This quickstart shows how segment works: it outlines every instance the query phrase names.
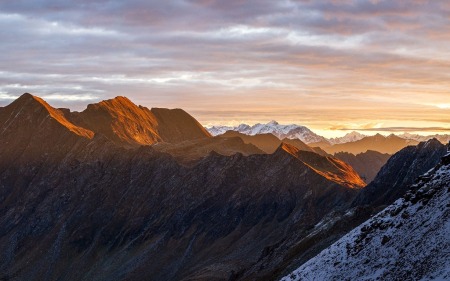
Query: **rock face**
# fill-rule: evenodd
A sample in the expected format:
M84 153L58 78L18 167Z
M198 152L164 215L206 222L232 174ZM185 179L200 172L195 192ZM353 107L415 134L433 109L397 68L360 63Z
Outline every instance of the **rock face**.
M377 206L390 204L394 201L399 198L409 190L409 186L421 175L437 165L441 158L447 151L447 147L434 138L426 142L422 142L416 146L410 146L403 149L391 157L378 173L376 177L358 196L353 205L356 206L369 204L373 206Z
M106 127L96 128L90 118L101 118L94 114L85 116L47 107L42 101L26 94L0 111L0 253L0 279L9 280L242 280L274 279L274 273L280 265L292 259L289 249L308 238L316 224L335 213L345 213L363 184L357 174L345 163L284 144L272 154L258 154L247 156L240 154L226 156L211 152L190 165L182 165L171 155L149 146L134 147L133 143L143 140L122 125L131 122L126 118L141 118L137 110L124 99L114 100L90 109L104 117ZM158 134L154 137L184 135L181 127L173 126L165 131L148 120L137 125L136 130L150 134L152 127ZM171 112L153 114L159 126L173 121ZM120 107L126 117L111 117L108 106ZM193 142L210 139L199 129L198 139L188 140ZM107 134L111 126L121 132L116 138ZM314 245L305 243L303 248L310 249ZM130 107L134 108L133 114L127 112ZM184 113L176 112L175 116L184 116Z
M298 280L440 280L450 280L450 163L444 159L442 163L428 173L413 186L413 190L378 214L345 236L328 248L293 272L282 279L283 281Z
M378 152L370 150L364 153L360 153L356 155L346 152L335 153L334 157L335 157L351 165L358 173L364 180L368 184L373 181L373 180L382 167L383 167L391 156L392 155L387 154L383 154Z
M94 104L89 104L83 112L66 113L67 116L80 125L89 129L94 132L102 134L114 142L121 145L128 146L146 145L164 141L158 131L158 121L151 111L144 107L138 107L125 97L116 97L116 98L104 101Z

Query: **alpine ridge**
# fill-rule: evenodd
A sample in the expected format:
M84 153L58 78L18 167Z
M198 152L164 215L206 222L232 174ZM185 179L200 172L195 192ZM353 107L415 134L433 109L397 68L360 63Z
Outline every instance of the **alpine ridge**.
M381 206L390 204L402 196L408 191L409 187L418 177L438 164L442 156L446 155L447 147L434 138L425 142L421 142L416 146L408 146L393 155L381 169L373 181L361 192L355 200L353 206L369 204L373 206Z
M133 103L126 97L116 97L116 98L95 104L91 104L83 111L79 113L72 113L73 120L97 133L101 133L115 142L122 145L129 146L150 145L159 142L165 142L174 143L196 139L207 138L211 136L194 118L181 109L174 109L152 108L151 110L142 106L138 106Z
M151 110L135 106L127 99L121 97L89 106L85 111L77 113L42 105L42 101L30 95L25 95L0 111L0 249L4 254L0 262L0 279L37 280L165 280L249 280L273 278L275 270L283 263L292 260L289 249L306 238L324 217L336 213L345 213L364 184L349 166L337 160L283 144L273 154L266 154L251 144L246 144L239 138L213 138L188 117L182 125L196 127L195 135L185 134L176 119L185 116L183 111L157 110L151 115ZM139 141L154 142L160 137L163 141L151 145L138 145ZM214 147L219 147L226 156L215 152ZM135 121L139 123L129 129L126 125Z
M450 154L442 158L437 166L425 174L412 186L412 190L396 201L381 212L346 235L331 246L282 279L282 281L307 280L344 280L348 278L370 280L399 280L403 279L420 280L448 280L450 276L450 254L448 250L450 246L450 214L449 210L450 200Z

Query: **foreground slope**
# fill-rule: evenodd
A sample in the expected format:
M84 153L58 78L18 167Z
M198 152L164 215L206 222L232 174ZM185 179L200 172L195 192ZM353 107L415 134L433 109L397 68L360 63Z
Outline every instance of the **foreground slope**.
M446 154L447 147L434 138L426 142L422 142L416 146L409 146L394 154L381 169L375 178L355 199L354 206L363 205L368 205L377 206L390 204L405 194L409 190L409 186L421 175L438 164L442 156Z
M293 272L281 280L417 280L421 279L430 280L450 280L450 154L443 158L440 164L422 178L405 197L398 200L374 217L355 229L328 248Z
M271 155L234 156L228 157L213 153L191 168L182 167L171 157L147 147L125 151L103 138L95 138L92 142L69 149L65 158L37 161L25 166L10 165L1 170L0 237L0 250L6 254L0 264L2 278L53 280L148 280L227 280L231 277L259 276L272 267L261 269L261 263L267 257L283 260L283 251L275 258L270 250L275 244L283 250L308 233L309 227L331 211L344 210L355 196L356 191L331 181L317 173L287 152L280 150Z

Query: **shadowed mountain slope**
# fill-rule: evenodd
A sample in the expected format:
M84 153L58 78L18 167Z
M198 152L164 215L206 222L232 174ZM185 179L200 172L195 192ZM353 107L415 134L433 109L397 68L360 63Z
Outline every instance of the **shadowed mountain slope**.
M402 196L411 189L411 185L416 180L424 173L435 166L446 152L446 147L435 140L431 140L425 143L421 143L416 146L409 146L394 154L382 168L373 182L361 190L352 204L353 208L344 214L335 214L326 217L319 223L315 226L313 231L307 238L300 241L293 246L289 251L293 259L280 265L274 271L273 276L285 275L297 268L341 237L378 212L383 208ZM315 247L310 247L311 242Z
M409 145L415 145L419 142L412 140L406 140L402 138L398 137L394 135L390 135L386 137L380 134L375 134L377 135L366 137L357 141L340 144L329 146L322 147L325 151L331 154L342 152L348 152L356 155L357 154L366 152L368 150L379 151L377 152L391 154L395 153L405 147Z
M54 158L61 159L67 151L70 148L80 141L90 139L94 136L93 132L75 125L66 119L61 111L50 107L46 102L29 94L25 94L4 108L0 112L0 167L4 169L10 166L14 165L26 167L34 160L39 159L43 160L45 159L50 160L50 156L42 151L54 151Z
M348 278L355 280L450 280L450 274L450 163L450 154L443 159L441 163L419 180L406 195L360 226L355 229L328 248L293 272L282 279L283 281L306 280L344 280Z
M426 142L422 142L416 146L409 146L394 154L381 169L375 178L358 196L353 205L355 206L369 204L373 206L390 204L409 190L409 186L421 175L437 165L441 158L447 151L447 147L434 138Z
M159 125L158 130L159 134L164 141L173 143L188 140L199 139L209 137L212 135L195 119L190 115L181 109L152 108L151 111L157 120Z
M308 151L316 153L322 156L332 156L326 152L319 147L312 147L306 144L300 140L298 139L288 139L286 138L282 140L282 142L293 146L303 151Z
M272 134L268 133L264 134L252 135L248 135L235 131L230 130L219 136L218 137L228 138L233 137L238 137L242 139L245 143L249 144L249 143L254 145L266 153L270 154L275 152L280 145L281 144L281 140Z
M293 258L287 254L292 245L304 240L314 229L314 225L334 212L345 213L358 192L351 184L331 177L327 170L338 178L347 175L344 164L312 153L305 154L292 146L284 145L271 154L241 155L224 156L212 151L192 165L182 166L172 156L148 146L127 149L121 143L98 132L92 139L76 133L51 116L43 105L35 106L35 100L32 96L26 107L14 103L1 111L0 156L0 250L3 254L0 263L0 279L27 280L246 280L266 279L282 263ZM240 140L218 140L225 143ZM73 125L78 122L66 120Z
M309 146L299 139L291 139L285 138L282 140L270 133L252 135L248 135L235 131L230 130L217 137L238 137L242 139L246 143L250 143L267 153L270 154L276 151L279 146L284 143L294 146L303 151L308 151L317 153L323 156L331 156L318 147L311 147Z
M334 157L335 157L351 165L365 181L366 183L370 183L375 177L380 170L383 165L387 162L391 155L369 150L369 151L355 155L347 152L343 152L335 153Z
M247 144L243 142L241 138L235 137L225 138L213 137L211 138L205 138L194 140L186 141L174 144L168 143L158 143L152 146L155 150L168 153L170 154L181 163L186 164L191 164L207 156L213 151L219 154L230 156L239 153L245 156L256 154L264 154L264 152L252 144Z

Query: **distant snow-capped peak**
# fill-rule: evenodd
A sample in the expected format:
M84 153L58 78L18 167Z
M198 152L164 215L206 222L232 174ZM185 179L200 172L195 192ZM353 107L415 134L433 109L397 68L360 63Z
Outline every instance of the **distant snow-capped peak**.
M270 133L281 139L287 138L292 139L299 139L306 143L327 142L325 138L314 133L308 128L304 126L293 124L284 125L280 124L276 121L273 120L265 124L259 123L252 126L245 124L241 124L235 127L225 126L214 126L206 129L214 136L219 135L224 133L229 130L236 131L248 135L253 135Z
M342 137L330 138L329 141L332 144L340 144L344 143L353 142L363 139L365 137L367 137L368 136L355 131L353 131L351 132L346 134L346 135Z

